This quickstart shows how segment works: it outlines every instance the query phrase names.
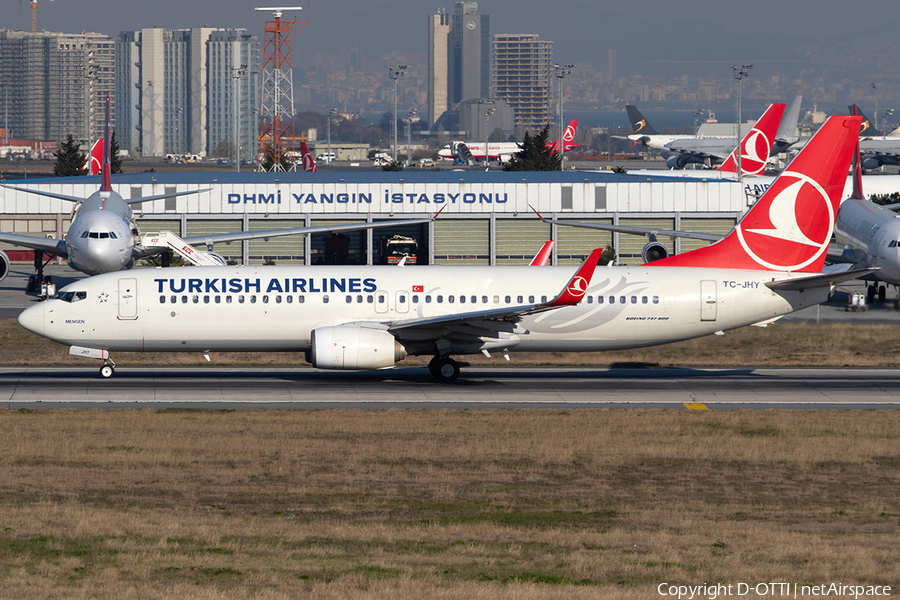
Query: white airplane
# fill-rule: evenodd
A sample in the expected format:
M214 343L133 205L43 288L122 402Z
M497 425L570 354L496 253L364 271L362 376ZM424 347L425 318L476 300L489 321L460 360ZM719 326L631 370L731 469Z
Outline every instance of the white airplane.
M451 355L520 351L596 351L643 347L703 336L752 324L765 325L791 312L826 301L834 284L858 276L860 272L822 272L845 177L858 134L861 117L830 118L792 164L729 235L715 244L640 267L596 267L602 249L595 249L581 267L524 267L262 266L139 269L129 273L112 273L75 281L49 299L20 313L19 322L27 330L69 346L72 354L104 360L100 375L110 377L115 372L110 352L200 352L206 356L215 351L302 351L315 368L328 369L379 369L392 367L407 355L431 355L430 372L445 383L459 376L459 366Z
M449 160L464 159L484 161L487 152L488 159L498 160L505 163L509 161L521 148L520 144L513 142L490 142L486 144L482 142L453 142L446 145L439 150L438 155L441 159ZM569 123L561 137L564 151L568 151L580 145L573 142L577 128L577 118ZM547 147L558 153L560 144L560 138L553 142L547 142Z
M14 233L0 232L0 241L35 250L35 274L29 281L29 292L43 281L44 254L65 258L73 269L92 275L131 269L137 260L166 252L169 248L163 245L147 246L140 237L131 206L139 203L208 191L200 190L172 193L132 199L125 199L111 188L109 146L109 100L107 100L107 120L103 154L102 184L100 190L87 198L83 198L7 185L1 186L8 188L80 204L63 240ZM335 232L425 223L431 219L415 219L411 220L329 226L320 226L215 234L182 238L159 236L151 239L172 239L179 249L193 255L198 253L190 246L203 244L211 251L214 244L299 234ZM10 262L6 253L0 251L0 281L8 275ZM208 251L206 255L213 265L226 263L221 256Z

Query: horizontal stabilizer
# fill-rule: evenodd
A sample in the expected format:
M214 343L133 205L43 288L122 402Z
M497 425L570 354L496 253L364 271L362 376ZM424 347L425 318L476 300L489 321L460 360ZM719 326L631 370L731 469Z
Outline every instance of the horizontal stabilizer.
M800 291L820 287L828 287L872 273L878 270L878 268L866 268L862 269L856 269L838 272L824 273L808 277L796 278L767 282L765 285L771 289L778 291Z

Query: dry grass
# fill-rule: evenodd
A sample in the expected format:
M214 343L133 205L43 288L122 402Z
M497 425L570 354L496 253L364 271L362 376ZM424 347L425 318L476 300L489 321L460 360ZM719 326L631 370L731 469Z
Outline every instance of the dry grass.
M468 356L463 359L474 365L549 365L596 366L623 363L655 363L661 366L766 367L788 366L853 367L900 367L900 338L895 325L831 324L826 325L778 323L767 328L747 327L729 332L722 336L712 336L650 348L613 352L577 353L512 353L510 364L498 354L489 360L481 355ZM21 365L86 366L96 362L69 355L67 347L49 341L25 330L13 319L0 319L0 365L16 366ZM213 353L211 364L199 354L164 353L144 354L123 352L113 355L116 362L124 366L219 366L226 365L293 366L306 364L302 355L297 353ZM409 357L400 365L426 365L429 357Z
M3 598L235 598L653 598L658 583L799 581L896 585L900 580L896 543L900 529L900 412L510 410L446 411L50 411L0 411L0 451L5 463L0 485L0 573Z

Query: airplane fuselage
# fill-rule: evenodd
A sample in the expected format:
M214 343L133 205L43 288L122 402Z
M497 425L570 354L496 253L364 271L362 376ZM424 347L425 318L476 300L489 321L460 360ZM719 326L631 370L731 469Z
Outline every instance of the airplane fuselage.
M146 269L102 275L72 283L51 299L24 311L18 321L27 329L63 344L111 351L166 352L247 351L309 351L314 329L349 324L386 329L391 325L443 315L468 313L545 302L556 295L572 275L572 267L261 267L246 266ZM792 276L768 271L641 266L637 267L598 267L583 300L577 305L527 316L501 331L479 330L476 316L470 323L398 330L393 334L409 354L435 354L439 349L457 354L491 351L597 351L649 346L702 336L771 319L826 300L828 287L798 292L772 291L764 283Z
M900 284L900 216L894 211L882 207L870 202L850 199L843 202L838 213L835 225L835 240L839 246L848 247L852 256L859 265L865 267L877 267L880 269L872 274L872 278L894 285Z
M132 233L134 225L132 208L115 192L98 192L93 194L82 203L66 234L66 245L68 265L79 271L92 275L128 269L133 266L134 237Z

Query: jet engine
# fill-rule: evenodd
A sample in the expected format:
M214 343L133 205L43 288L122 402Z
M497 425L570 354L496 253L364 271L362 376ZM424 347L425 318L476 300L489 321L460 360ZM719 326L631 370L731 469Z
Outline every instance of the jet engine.
M362 370L393 367L395 363L405 358L407 354L406 349L386 330L369 328L355 325L341 325L316 328L311 333L311 350L306 357L314 367L322 369L351 370L358 369Z
M657 241L651 241L644 246L642 250L642 258L645 263L648 263L668 257L669 255L667 248L661 243Z
M10 260L7 254L0 249L0 281L2 281L8 274L10 270Z
M879 157L870 157L862 160L862 167L869 170L873 170L879 168L885 164Z
M669 169L682 169L686 166L687 162L684 156L678 155L673 155L666 160L666 164Z

